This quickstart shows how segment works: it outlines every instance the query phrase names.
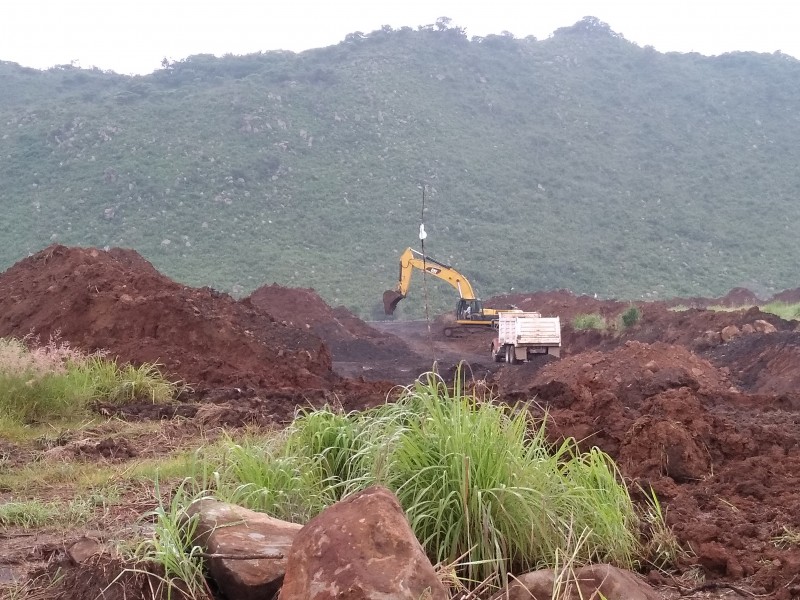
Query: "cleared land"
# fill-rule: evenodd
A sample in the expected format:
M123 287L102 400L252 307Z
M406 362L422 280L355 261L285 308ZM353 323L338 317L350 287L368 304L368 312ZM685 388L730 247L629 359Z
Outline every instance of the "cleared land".
M194 448L245 430L279 428L291 420L297 406L337 404L351 411L383 403L396 385L409 384L436 361L441 374L451 378L460 359L469 363L470 378L507 403L532 400L531 410L548 419L550 438L575 437L585 449L596 446L613 456L632 489L653 487L685 553L669 574L652 570L649 580L668 597L702 582L729 585L774 598L797 597L800 566L800 336L797 324L753 308L725 311L684 306L737 305L741 290L719 299L637 304L641 317L630 327L618 323L630 304L543 291L490 300L497 307L513 305L563 319L563 358L510 366L489 361L490 330L457 340L442 337L438 321L364 323L343 308L330 308L312 290L265 286L240 301L210 289L187 288L164 277L133 251L51 247L0 274L0 337L37 336L44 342L54 336L87 352L102 350L122 363L158 362L169 379L190 385L172 405L101 406L92 423L36 425L0 441L0 506L43 516L27 524L7 517L0 532L0 584L13 591L30 577L57 565L71 573L65 549L84 535L103 540L125 539L148 527L137 518L156 504L153 480L157 463L164 482L179 475ZM85 598L93 576L72 574L58 598ZM610 325L606 330L574 330L574 317L597 313Z

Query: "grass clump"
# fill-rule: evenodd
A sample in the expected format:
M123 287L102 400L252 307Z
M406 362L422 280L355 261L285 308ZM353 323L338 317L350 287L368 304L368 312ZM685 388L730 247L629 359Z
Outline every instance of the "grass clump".
M251 445L231 443L222 462L215 462L217 495L283 519L303 521L342 497L375 483L384 485L396 494L415 532L433 563L458 565L459 575L472 583L492 579L499 585L510 571L555 565L559 556L575 556L578 563L599 560L631 568L639 554L639 520L628 493L611 459L597 449L582 454L573 439L554 447L547 442L543 425L533 421L526 407L513 408L464 393L458 383L452 388L434 373L403 391L399 400L362 413L345 414L330 408L300 414L285 435Z
M596 330L603 331L607 329L607 324L605 319L602 315L595 313L590 314L580 314L575 316L572 321L572 325L575 330Z
M4 338L0 340L0 410L4 415L4 424L48 422L80 418L88 413L91 403L99 401L117 404L140 400L165 402L173 398L179 386L164 379L155 365L127 366L122 367L98 354L86 355L62 343L52 340L45 346L29 348L23 340Z
M64 526L79 525L87 522L91 517L95 507L94 500L90 498L76 498L67 503L47 502L36 499L17 501L10 501L0 504L0 525L7 527L17 526L26 529L36 529L51 526Z
M165 587L167 600L175 597L184 600L211 599L213 595L206 582L203 570L203 549L193 543L198 522L197 516L186 519L185 509L193 498L187 493L185 483L179 486L168 502L163 500L156 480L155 494L159 501L157 507L141 517L153 521L154 534L151 538L140 543L132 552L132 557L141 566L130 570L157 577Z

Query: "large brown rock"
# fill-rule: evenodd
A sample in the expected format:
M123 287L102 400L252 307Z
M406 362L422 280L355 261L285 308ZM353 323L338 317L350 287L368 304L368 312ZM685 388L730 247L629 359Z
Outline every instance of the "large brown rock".
M741 334L740 329L735 325L728 325L722 329L720 334L723 342L726 343L733 339Z
M206 562L210 575L226 598L241 600L269 600L280 589L287 564L285 557L296 535L301 529L302 525L290 523L234 505L206 498L192 503L186 511L189 516L198 515L198 521L194 536L194 543L212 555ZM265 557L246 559L236 557Z
M394 495L386 488L372 487L335 504L310 521L297 535L289 554L285 580L279 600L421 600L446 600L448 596L410 527L403 511Z
M773 333L777 332L777 328L773 325L767 321L759 319L754 322L753 326L755 330L764 333Z
M493 600L550 600L555 597L564 600L599 600L603 597L607 600L660 600L661 596L656 593L648 584L631 572L604 564L585 566L574 571L570 576L564 577L556 584L554 569L545 569L521 575L506 589L493 596Z

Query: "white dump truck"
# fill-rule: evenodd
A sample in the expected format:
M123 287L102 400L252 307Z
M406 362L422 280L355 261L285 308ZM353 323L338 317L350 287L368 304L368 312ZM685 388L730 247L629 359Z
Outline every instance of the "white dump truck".
M561 337L560 317L542 317L539 312L505 311L499 313L498 328L498 336L492 341L491 350L491 357L497 362L504 361L509 364L516 364L529 359L535 355L547 354L560 357Z

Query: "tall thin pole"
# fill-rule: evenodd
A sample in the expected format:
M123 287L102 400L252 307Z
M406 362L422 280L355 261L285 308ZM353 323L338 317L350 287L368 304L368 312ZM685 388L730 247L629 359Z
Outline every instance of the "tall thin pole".
M427 279L426 256L424 243L427 236L424 228L425 214L425 194L426 186L422 185L422 203L420 225L419 235L421 246L421 251L423 259L423 288L425 311L425 315L431 352L434 364L436 363L436 354L433 341L431 323L430 319L429 304L427 285Z

